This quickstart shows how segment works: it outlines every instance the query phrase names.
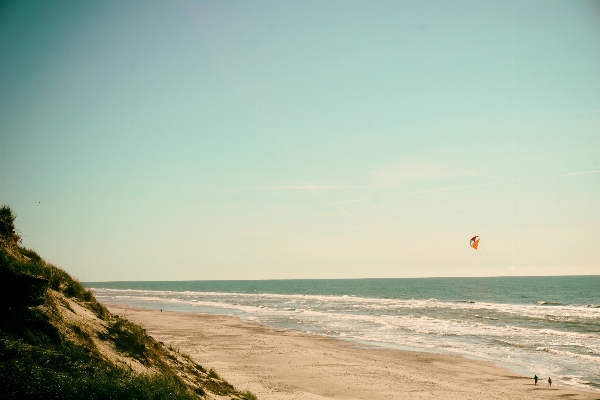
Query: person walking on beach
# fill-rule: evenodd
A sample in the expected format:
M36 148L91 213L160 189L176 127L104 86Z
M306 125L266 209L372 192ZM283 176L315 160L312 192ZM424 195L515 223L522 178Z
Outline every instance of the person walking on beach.
M550 388L552 384L552 380L549 376L548 381L548 386L550 386Z
M536 375L534 375L534 385L537 386L538 378L538 376Z

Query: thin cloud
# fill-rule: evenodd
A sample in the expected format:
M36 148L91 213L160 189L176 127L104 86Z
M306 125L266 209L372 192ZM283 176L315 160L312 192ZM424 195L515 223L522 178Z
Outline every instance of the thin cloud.
M384 186L343 186L321 185L309 182L301 185L288 184L290 185L278 185L264 186L260 185L252 186L208 186L200 187L200 189L216 191L234 191L238 192L251 191L298 191L319 192L327 190L340 190L375 189L384 189Z
M257 187L258 189L273 190L302 190L314 192L322 191L327 190L344 190L367 189L382 189L386 187L382 186L367 186L363 185L347 186L342 186L320 185L309 182L303 185L287 185L273 186Z
M308 182L302 185L247 186L234 186L200 187L205 190L226 191L268 191L289 190L306 191L315 193L327 190L342 190L389 189L390 185L339 186L320 185ZM437 188L386 196L378 196L379 199L385 198L406 196L410 195L474 187L498 185L502 184L515 183L556 178L599 173L600 170L587 171L555 175L551 176L531 178L516 180L511 180L487 183ZM426 167L409 174L405 174L404 177L423 178L466 176L477 176L476 172L466 171L459 172L455 171L444 174L433 168ZM373 200L372 196L364 198L325 204L341 204L362 201ZM313 205L299 208L315 207ZM401 176L398 174L392 173L392 175Z
M565 174L554 176L555 177L563 177L579 175L592 174L596 173L600 173L600 170L593 170L595 171L590 171L573 173ZM539 179L543 179L545 178L541 178Z
M469 188L482 187L518 183L541 180L581 175L594 174L600 173L600 170L593 170L591 171L587 171L555 175L550 176L513 180L502 181L487 183L476 184L436 188L390 195L379 196L380 199L387 198L395 198L404 197L422 194L446 191ZM323 205L332 206L338 206L344 204L354 203L368 201L373 201L373 196L361 198L332 202L324 202ZM309 205L307 206L284 209L267 212L265 213L272 213L277 212L299 210L323 206L321 205Z
M393 187L414 180L463 176L475 176L476 172L460 169L439 157L443 154L434 154L436 155L415 159L411 159L397 163L382 166L376 169L373 173L375 185L381 187Z

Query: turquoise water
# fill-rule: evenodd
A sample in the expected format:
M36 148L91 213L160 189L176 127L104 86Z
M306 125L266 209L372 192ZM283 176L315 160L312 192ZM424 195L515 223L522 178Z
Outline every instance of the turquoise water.
M245 320L279 328L296 330L390 347L411 348L483 359L543 377L551 376L555 382L568 386L591 390L600 390L600 276L568 276L559 277L430 278L420 279L286 280L242 281L102 282L90 282L85 285L92 287L99 301L150 308L237 316Z

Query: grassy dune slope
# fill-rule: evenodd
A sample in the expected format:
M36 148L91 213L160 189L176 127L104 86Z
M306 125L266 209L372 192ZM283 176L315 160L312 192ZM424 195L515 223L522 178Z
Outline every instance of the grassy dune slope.
M94 298L93 294L63 270L48 263L33 251L23 247L14 225L15 216L7 205L0 208L0 383L4 398L11 399L214 399L257 399L252 393L237 390L211 370L207 371L188 356L165 346L146 334L145 330L127 320L112 314Z

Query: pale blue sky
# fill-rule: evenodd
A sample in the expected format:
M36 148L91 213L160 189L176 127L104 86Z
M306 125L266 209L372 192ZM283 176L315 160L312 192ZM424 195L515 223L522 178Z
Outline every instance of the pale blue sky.
M576 1L429 1L326 1L34 2L3 2L0 11L0 201L13 207L26 246L85 281L120 280L324 278L599 274L600 266L600 3ZM472 235L481 235L481 251L473 251L468 244Z

